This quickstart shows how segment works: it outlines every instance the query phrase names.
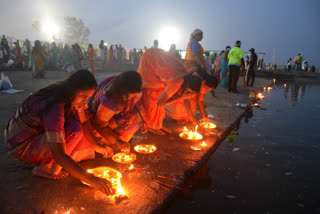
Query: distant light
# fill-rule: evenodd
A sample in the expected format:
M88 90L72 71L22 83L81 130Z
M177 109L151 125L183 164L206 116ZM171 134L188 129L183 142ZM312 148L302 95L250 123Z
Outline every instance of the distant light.
M105 41L104 46L107 46L109 44L106 42Z
M179 43L180 36L179 32L176 28L169 26L162 29L159 34L159 37L154 39L158 39L159 43L159 47L167 51L170 49L170 45L173 44L177 44L178 41Z
M60 30L58 26L58 25L51 23L45 23L47 24L43 24L42 27L42 31L48 35L50 37L58 34Z

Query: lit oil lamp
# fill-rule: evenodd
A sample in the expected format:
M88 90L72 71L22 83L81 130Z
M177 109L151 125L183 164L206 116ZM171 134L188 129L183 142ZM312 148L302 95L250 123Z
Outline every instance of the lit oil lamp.
M126 154L128 153L117 153L112 156L112 160L116 162L125 164L129 164L136 160L136 155L132 153Z
M257 103L253 103L252 106L259 107L260 107L259 103L255 102Z
M201 122L200 125L202 128L209 129L215 129L216 128L216 124L215 124L212 122Z
M205 147L206 146L207 146L206 142L204 140L201 144L201 146Z
M287 84L284 84L284 87L287 87Z
M198 151L202 149L201 148L196 146L191 146L191 149L196 150L194 151Z
M200 140L204 137L202 135L197 132L198 126L196 126L195 131L191 131L190 129L190 131L185 127L184 126L184 131L179 134L179 135L182 139L194 141Z
M157 147L153 145L150 145L145 144L141 145L136 145L134 148L135 151L139 153L146 154L152 153L156 151L157 149Z
M134 168L133 164L132 163L128 169L130 170L133 170Z
M266 88L268 89L266 90L270 90L274 89L270 86Z
M116 190L115 194L109 197L119 197L124 196L126 195L121 185L121 182L122 174L118 171L112 168L102 166L104 167L100 167L89 169L88 168L87 172L94 175L94 176L102 178L107 180L111 183L112 187L112 188ZM88 184L82 181L84 184L88 185Z
M264 95L262 93L258 93L256 96L256 98L260 100L263 99L264 99Z
M274 77L273 81L274 85L276 83L276 79Z

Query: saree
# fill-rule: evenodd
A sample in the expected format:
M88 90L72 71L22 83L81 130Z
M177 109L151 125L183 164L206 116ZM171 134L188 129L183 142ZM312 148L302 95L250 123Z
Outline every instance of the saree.
M142 89L143 95L142 93L141 102L143 107L146 115L145 120L147 123L149 128L157 130L162 128L162 122L165 116L165 111L164 106L160 106L156 103L160 95L162 94L166 87L170 88L173 93L177 92L183 82L183 76L187 73L180 60L169 53L157 48L153 48L146 50L142 56L137 72L141 75L143 84Z
M228 74L227 76L228 66L228 61L224 58L222 57L220 68L221 69L220 76L220 86L224 88L227 88L227 84L228 76L227 78Z
M44 75L45 60L43 51L39 51L38 53L32 52L32 64L33 74L32 76L36 78L39 77L43 77Z
M19 161L44 165L48 168L50 168L57 164L54 159L48 145L50 143L64 143L66 149L65 153L77 162L84 160L94 158L94 149L84 136L81 124L78 116L74 108L72 111L67 117L65 115L64 104L54 104L47 112L40 113L50 100L44 100L38 101L31 106L30 111L24 114L23 105L20 105L10 120L5 130L5 134L4 136L7 150L9 154Z
M187 46L186 54L185 58L186 60L195 61L200 65L202 66L204 64L205 66L206 62L206 61L204 57L204 50L203 48L197 41L193 40L194 41L190 41ZM193 51L191 47L192 43L196 43L195 42L199 44L200 46L198 51L201 57L201 62L199 62L199 61L194 55ZM206 69L205 67L204 69Z
M136 131L140 128L141 120L140 116L135 107L141 105L139 101L140 97L135 97L131 99L124 103L118 103L114 101L105 95L106 92L112 84L112 80L117 76L113 76L108 78L107 78L100 83L96 91L93 96L88 99L88 104L89 108L87 112L93 127L95 122L95 117L99 117L99 119L103 121L118 135L120 139L126 142L130 141ZM98 114L98 109L102 107L113 113L112 119L106 119L104 114ZM98 137L102 137L95 129L94 134Z

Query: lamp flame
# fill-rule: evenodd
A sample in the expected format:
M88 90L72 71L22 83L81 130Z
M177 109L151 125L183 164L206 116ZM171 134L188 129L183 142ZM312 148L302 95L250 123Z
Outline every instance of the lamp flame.
M195 128L195 131L191 131L190 129L190 131L185 127L184 126L184 131L179 134L180 137L184 139L191 140L200 140L204 137L202 135L197 132L198 126L198 124Z
M201 145L202 146L207 146L206 142L204 140Z
M125 195L125 193L122 187L120 179L118 179L117 184L117 192L118 194L116 195L120 196L121 195Z
M256 98L261 100L261 99L265 98L264 97L262 93L258 93L256 96Z
M135 169L134 168L133 164L132 163L129 168L129 170Z

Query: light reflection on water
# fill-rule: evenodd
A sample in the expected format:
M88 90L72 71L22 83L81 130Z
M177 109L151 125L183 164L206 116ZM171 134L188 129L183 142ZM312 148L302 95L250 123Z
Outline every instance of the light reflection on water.
M231 143L224 141L206 164L200 169L198 173L187 181L184 189L178 198L177 197L165 212L170 213L288 213L311 213L320 212L318 194L320 190L319 182L320 178L319 168L320 160L320 85L304 83L297 84L289 83L284 88L284 82L277 82L272 91L264 91L265 99L261 101L261 108L254 108L246 114L239 124L235 128L239 135ZM235 148L241 148L235 152L232 152Z

